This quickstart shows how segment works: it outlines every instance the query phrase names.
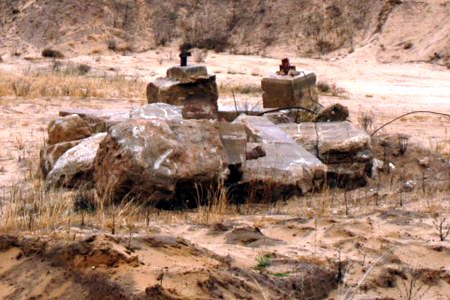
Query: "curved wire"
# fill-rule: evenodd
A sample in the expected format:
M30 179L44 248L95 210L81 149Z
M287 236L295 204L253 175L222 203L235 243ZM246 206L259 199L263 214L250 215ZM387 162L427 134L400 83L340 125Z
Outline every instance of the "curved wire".
M379 131L387 126L404 117L409 115L423 113L433 114L443 116L450 117L450 114L443 113L439 112L429 111L414 111L402 115L398 117L397 117L378 128L370 135L371 137L377 133Z

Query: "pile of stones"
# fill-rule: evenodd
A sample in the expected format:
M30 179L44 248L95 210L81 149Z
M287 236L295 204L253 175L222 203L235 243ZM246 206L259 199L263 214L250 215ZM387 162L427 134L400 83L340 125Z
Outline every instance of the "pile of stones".
M294 123L288 113L283 117L249 115L236 113L234 117L227 112L219 110L217 85L214 75L209 75L203 65L169 68L166 78L161 78L149 84L147 90L148 104L130 111L111 110L73 109L59 111L61 115L49 124L47 145L40 152L40 170L48 188L95 189L98 199L106 203L134 200L142 201L158 207L193 206L211 196L217 189L231 187L235 194L233 198L245 200L249 197L277 199L318 190L326 184L348 188L364 185L372 165L370 138L364 131L347 122L306 122ZM308 104L311 110L319 111L318 102L307 97L306 89L314 88L316 75L303 76L273 77L263 79L265 110L280 103L292 106Z

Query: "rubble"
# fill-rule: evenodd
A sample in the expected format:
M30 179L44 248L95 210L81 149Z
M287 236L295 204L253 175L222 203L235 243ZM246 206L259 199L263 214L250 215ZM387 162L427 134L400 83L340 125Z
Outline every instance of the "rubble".
M49 187L64 187L71 188L83 185L94 187L100 200L108 202L118 202L128 199L138 200L161 207L173 207L179 205L195 205L209 194L210 188L233 187L239 197L278 198L309 192L319 188L326 182L334 186L349 188L365 184L367 176L371 174L373 161L370 136L349 122L336 122L348 118L348 108L337 104L322 110L316 119L324 121L295 123L312 117L302 118L290 109L277 109L281 107L300 106L315 112L319 111L320 105L311 93L315 88L316 76L312 73L302 74L284 60L278 74L262 79L264 108L253 111L244 111L234 107L221 107L219 112L217 102L218 97L215 77L208 74L205 66L179 66L168 69L166 78L160 78L148 85L147 92L149 104L130 110L113 110L73 109L60 111L60 117L49 125L49 140L53 143L41 150L40 169ZM180 56L183 62L188 58Z

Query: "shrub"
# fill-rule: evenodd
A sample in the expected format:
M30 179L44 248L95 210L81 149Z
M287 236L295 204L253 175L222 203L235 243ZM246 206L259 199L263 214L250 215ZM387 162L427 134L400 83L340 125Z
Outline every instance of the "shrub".
M108 43L108 49L114 51L118 50L117 49L117 42L113 39L109 39L107 45Z
M27 80L22 79L18 79L12 83L11 87L15 95L15 96L20 97L28 96L30 94L31 88L31 83Z
M327 82L319 81L317 84L317 88L318 88L320 92L325 93L326 93L330 91L330 86Z
M65 57L64 56L60 51L47 48L42 51L42 56L48 58L56 58L60 59Z
M403 48L406 50L407 50L413 47L413 43L412 42L408 42L404 44Z

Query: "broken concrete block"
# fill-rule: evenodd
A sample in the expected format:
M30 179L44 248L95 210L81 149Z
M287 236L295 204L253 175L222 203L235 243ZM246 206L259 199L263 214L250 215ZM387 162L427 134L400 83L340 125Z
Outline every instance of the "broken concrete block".
M261 146L266 153L266 156L255 160L246 161L243 171L243 181L251 183L261 183L279 190L298 190L295 192L306 192L311 190L316 184L316 182L324 179L326 171L326 166L310 153L298 144L286 133L280 128L271 122L265 117L258 117L241 115L235 121L235 123L240 123L246 126L248 140L247 151L250 151L257 146Z
M247 136L245 128L242 124L235 124L224 122L220 122L219 125L220 137L227 156L229 165L237 165L245 163L246 159L247 143Z
M316 156L328 166L327 180L330 185L335 187L354 188L364 185L367 181L367 176L371 173L372 161L372 155L369 135L349 122L335 122L333 123L312 123L290 124L280 124L279 126L294 139L294 140Z
M65 116L75 114L79 116L86 122L93 133L107 132L108 128L115 124L122 122L130 118L130 112L127 110L100 109L64 109L59 112L59 116Z
M208 75L207 70L205 66L177 66L167 69L167 78L159 78L153 82L149 83L147 87L147 95L148 103L153 103L160 102L179 106L183 106L182 114L185 119L218 119L218 107L217 103L218 97L218 90L216 82L216 77L213 75Z
M48 175L46 183L49 188L61 187L72 188L92 188L94 183L94 160L96 156L99 145L105 137L107 133L99 133L88 138L82 141L76 146L66 151L57 161L53 168Z
M272 75L262 79L263 101L263 108L283 108L300 106L317 113L320 109L320 106L318 102L318 95L315 87L316 81L316 77L314 73L308 73L295 76ZM299 113L302 121L311 119L311 114L304 111Z
M324 162L328 164L347 162L367 162L372 160L371 145L371 140L368 134L351 123L347 122L338 122L334 123L316 123L318 139L319 158Z
M81 117L75 114L74 114L63 117L60 117L56 119L51 121L48 126L48 144L53 145L58 143L76 140L85 138L90 136L92 133L88 125Z
M228 175L227 158L220 139L219 126L217 122L206 120L183 120L179 121L169 120L144 120L140 119L124 122L110 128L107 136L101 144L95 161L96 189L100 199L109 202L117 202L128 200L142 201L162 207L171 207L180 200L201 201L198 195L205 195L208 188Z
M207 68L204 66L175 66L170 68L169 68L166 73L166 77L171 79L175 79L181 83L194 83L200 78L204 79L208 79L209 77L207 72Z

